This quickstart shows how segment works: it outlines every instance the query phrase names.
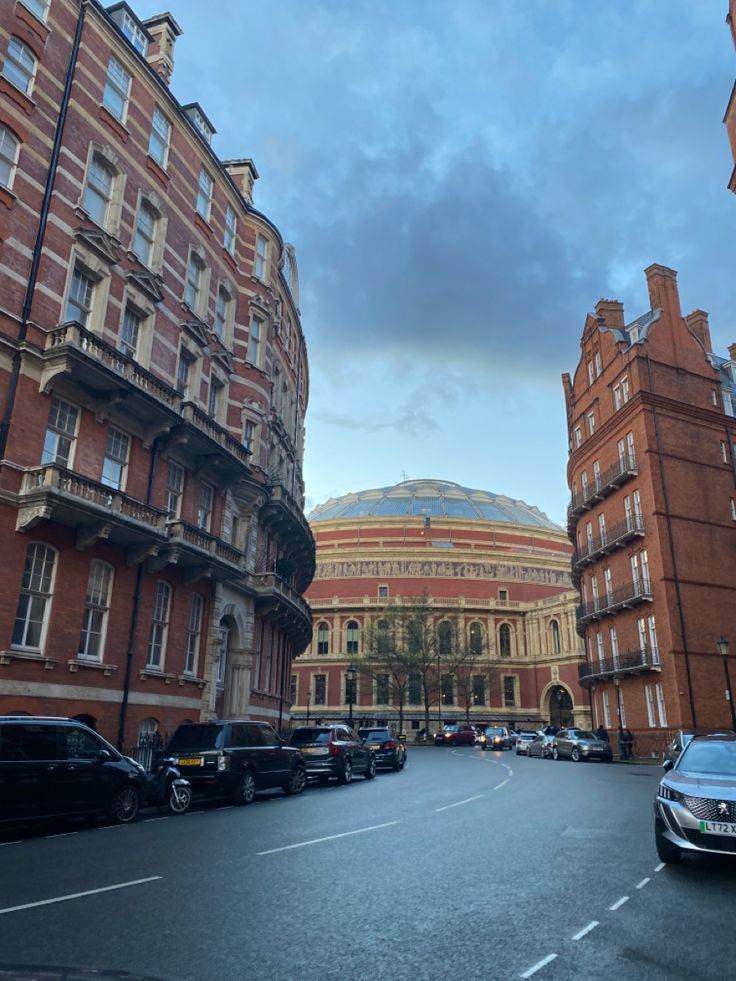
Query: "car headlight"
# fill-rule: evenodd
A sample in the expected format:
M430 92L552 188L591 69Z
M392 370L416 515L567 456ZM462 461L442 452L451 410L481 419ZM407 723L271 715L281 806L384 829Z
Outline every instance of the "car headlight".
M679 801L683 799L683 794L663 783L659 786L659 796L667 800L674 801Z

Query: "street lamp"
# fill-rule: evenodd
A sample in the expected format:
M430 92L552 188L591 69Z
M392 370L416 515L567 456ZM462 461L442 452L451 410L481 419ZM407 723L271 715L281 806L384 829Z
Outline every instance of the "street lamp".
M309 725L310 715L310 707L312 695L312 691L308 689L307 695L307 699L306 706L307 704L306 719L306 724Z
M346 692L346 699L349 709L349 724L352 729L353 723L353 706L355 699L355 683L357 672L356 668L351 663L346 670L347 687Z
M716 644L717 649L723 660L724 674L726 684L725 697L729 704L732 724L732 729L736 732L736 714L733 702L728 664L729 642L722 635Z
M440 661L440 653L438 650L437 657L438 692L438 731L442 731L442 681Z

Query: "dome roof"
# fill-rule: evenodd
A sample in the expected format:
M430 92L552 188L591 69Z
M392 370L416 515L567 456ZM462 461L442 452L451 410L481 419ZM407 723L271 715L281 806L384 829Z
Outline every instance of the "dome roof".
M503 522L540 527L558 531L563 530L537 508L518 500L486 491L470 489L449 481L428 479L424 480L410 480L388 487L371 489L330 499L312 510L308 517L309 523L363 517L382 517L425 516Z

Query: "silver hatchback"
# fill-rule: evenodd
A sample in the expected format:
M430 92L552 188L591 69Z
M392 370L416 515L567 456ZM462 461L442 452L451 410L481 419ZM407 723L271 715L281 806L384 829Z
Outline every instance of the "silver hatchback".
M736 854L736 735L696 736L690 741L676 761L666 760L663 765L666 772L659 785L654 803L655 844L660 860L672 864L679 862L684 851L726 854Z
M609 743L597 737L593 732L576 728L561 729L552 739L552 758L556 760L564 758L568 758L576 762L594 759L598 759L610 763L612 759L612 752Z

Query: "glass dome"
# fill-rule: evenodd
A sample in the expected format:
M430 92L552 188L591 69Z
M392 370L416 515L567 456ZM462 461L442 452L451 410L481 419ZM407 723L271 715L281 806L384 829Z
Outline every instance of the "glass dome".
M449 481L427 479L423 480L410 480L388 487L372 489L333 498L314 508L308 516L309 523L364 517L384 517L425 516L503 522L534 526L559 531L564 530L538 509L522 501L480 490L470 489Z

